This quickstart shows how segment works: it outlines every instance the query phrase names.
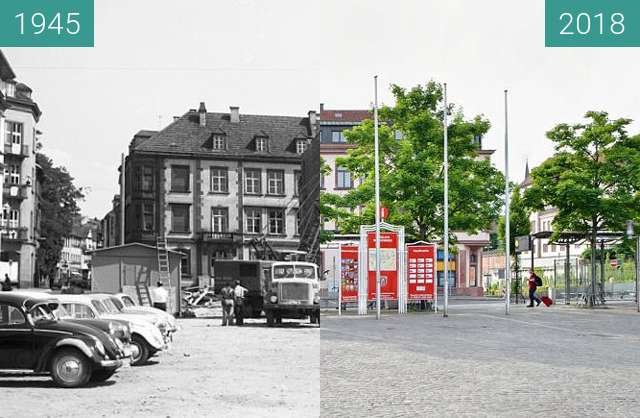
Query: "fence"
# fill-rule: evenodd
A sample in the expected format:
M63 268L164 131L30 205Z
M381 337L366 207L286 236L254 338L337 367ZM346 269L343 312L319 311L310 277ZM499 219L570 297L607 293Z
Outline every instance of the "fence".
M592 281L591 276L591 265L590 260L570 259L568 281L565 273L566 269L566 259L559 259L554 260L553 266L541 267L536 267L536 274L543 279L543 286L538 288L538 295L549 295L559 303L579 303L587 294L591 294ZM596 263L596 287L595 292L597 300L604 301L622 301L635 302L636 295L635 262L625 262L614 268L608 263ZM513 273L512 280L514 284L512 298L516 303L522 300L528 300L528 285L529 269L523 269Z

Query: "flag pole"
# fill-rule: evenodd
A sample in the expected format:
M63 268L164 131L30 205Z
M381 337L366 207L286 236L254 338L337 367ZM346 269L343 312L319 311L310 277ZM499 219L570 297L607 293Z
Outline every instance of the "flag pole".
M505 288L505 314L509 316L510 308L511 280L510 257L510 247L511 242L510 231L510 198L509 175L509 163L508 158L509 154L508 147L508 90L504 90L505 128L505 200Z
M447 92L447 83L444 83L444 122L443 126L444 136L444 287L443 316L444 318L448 317L448 302L449 280L449 216L448 187L449 189L448 178L449 159L448 152L448 115Z
M379 152L378 112L377 74L374 78L374 155L375 161L374 165L375 175L375 211L376 245L376 258L375 262L376 266L376 318L379 320L381 316L381 307L380 270L380 205Z

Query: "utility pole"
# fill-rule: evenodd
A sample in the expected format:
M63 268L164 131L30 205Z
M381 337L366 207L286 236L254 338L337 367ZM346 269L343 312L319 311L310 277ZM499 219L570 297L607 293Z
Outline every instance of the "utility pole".
M444 83L444 116L443 121L444 143L444 287L443 316L444 318L448 317L448 302L449 280L449 227L448 223L449 219L448 184L448 168L449 164L448 149L448 115L447 92L447 83Z
M375 175L375 212L376 234L376 257L375 261L376 267L376 318L379 320L381 316L380 283L380 201L379 156L379 143L378 120L378 107L377 84L377 74L374 78L374 155L375 161L374 165Z
M123 152L121 155L121 185L120 208L120 237L121 245L125 245L125 198L126 182L125 156Z
M511 278L510 261L510 203L509 170L509 163L508 158L509 154L508 149L508 90L504 90L505 122L505 192L505 284L506 288L505 295L505 314L508 315L510 311Z

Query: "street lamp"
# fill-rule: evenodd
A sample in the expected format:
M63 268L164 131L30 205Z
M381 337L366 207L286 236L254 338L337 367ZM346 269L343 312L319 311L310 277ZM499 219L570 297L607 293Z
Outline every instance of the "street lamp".
M637 309L638 312L640 312L640 298L638 292L640 289L640 233L636 235L636 242L635 265L636 283L635 290L635 294ZM627 228L626 232L627 236L630 240L634 237L634 221L630 220L627 223Z

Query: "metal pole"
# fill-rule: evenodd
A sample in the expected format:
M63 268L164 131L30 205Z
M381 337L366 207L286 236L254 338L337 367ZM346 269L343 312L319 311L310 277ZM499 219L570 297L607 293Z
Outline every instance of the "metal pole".
M510 260L510 203L509 172L508 149L508 90L504 90L505 119L505 189L505 284L506 288L505 297L505 314L508 315L510 310L510 297L511 289L510 285L511 279Z
M342 260L340 263L340 270L338 274L338 313L340 317L342 313L342 270L341 265L342 267ZM334 283L336 283L336 258L334 255L333 259L333 263L334 269L333 267L334 275ZM342 251L340 246L339 251L339 255L340 253L340 256Z
M443 313L443 317L448 317L448 301L449 279L449 213L448 215L449 208L448 195L449 191L448 178L448 169L449 163L448 158L448 115L447 92L447 83L444 83L444 115L443 122L444 140L444 282L444 292Z
M570 303L570 271L571 267L570 262L570 245L567 241L566 249L565 270L565 304L569 305Z
M374 144L375 150L374 154L375 162L375 212L376 234L376 318L380 320L381 314L381 304L380 295L381 291L380 286L380 210L379 157L379 143L378 120L378 107L377 84L377 74L374 78Z
M121 229L121 238L120 236L121 245L125 245L125 200L126 182L125 156L123 152L121 155L121 200L120 205Z
M639 261L640 253L640 233L637 238L636 251L636 288L635 293L636 297L637 311L640 312L640 295L639 297L638 292L640 289L640 265Z

